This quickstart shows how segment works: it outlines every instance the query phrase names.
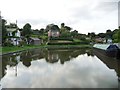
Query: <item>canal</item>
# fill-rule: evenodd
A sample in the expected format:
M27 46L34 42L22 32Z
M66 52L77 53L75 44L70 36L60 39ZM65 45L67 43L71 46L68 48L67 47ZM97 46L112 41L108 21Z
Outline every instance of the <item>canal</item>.
M119 76L120 78L120 60L118 60L114 58L110 58L95 50L91 49L49 49L45 48L47 49L36 49L12 54L4 55L2 57L2 62L1 60L2 65L1 74L1 84L2 88L119 88L120 83L118 79Z

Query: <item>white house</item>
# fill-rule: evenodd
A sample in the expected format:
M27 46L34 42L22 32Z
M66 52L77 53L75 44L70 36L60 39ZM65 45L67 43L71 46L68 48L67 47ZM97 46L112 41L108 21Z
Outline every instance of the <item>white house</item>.
M18 25L13 23L9 25L6 25L6 28L8 33L9 39L13 45L19 45L19 41L21 41L20 36L21 38L21 32L19 30L17 26Z

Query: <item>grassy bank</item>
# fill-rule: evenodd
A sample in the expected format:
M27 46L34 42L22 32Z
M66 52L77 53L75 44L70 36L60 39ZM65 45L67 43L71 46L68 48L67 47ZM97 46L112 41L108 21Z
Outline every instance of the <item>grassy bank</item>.
M38 48L53 48L51 49L60 48L88 48L92 46L89 45L29 45L31 46L26 46L20 47L16 46L8 47L0 47L1 50L0 53L4 54L9 53L17 52L25 50L33 49ZM2 51L2 52L1 53L1 51Z

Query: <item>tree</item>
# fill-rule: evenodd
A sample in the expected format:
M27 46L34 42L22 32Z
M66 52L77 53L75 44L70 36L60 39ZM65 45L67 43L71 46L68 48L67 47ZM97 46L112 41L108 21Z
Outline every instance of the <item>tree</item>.
M31 25L28 23L24 25L22 33L23 36L31 35L32 34Z
M61 23L61 28L62 28L66 25L64 23Z
M25 24L23 28L22 35L26 37L27 38L27 42L29 45L29 39L32 33L31 26L28 22L27 24Z
M67 32L69 32L73 29L71 27L67 26L64 27Z
M120 25L119 28L117 35L118 33L118 42L120 42Z
M75 30L71 32L71 36L74 38L76 38L74 37L78 35L78 32L79 31Z
M61 28L60 29L61 33L65 32L65 23L61 23Z
M112 39L113 33L109 28L107 31L106 29L106 38L109 39L109 38Z
M43 29L45 28L41 28L39 32L42 36L43 35L45 30Z
M120 25L119 28L114 30L113 33L114 31L113 38L113 42L117 43L120 42Z
M5 26L5 24L8 22L4 19L2 19L2 44L3 46L7 38L7 30Z
M99 33L98 36L102 38L105 38L106 34L104 33Z
M92 33L88 33L88 36L92 39L96 36L95 32L90 32Z

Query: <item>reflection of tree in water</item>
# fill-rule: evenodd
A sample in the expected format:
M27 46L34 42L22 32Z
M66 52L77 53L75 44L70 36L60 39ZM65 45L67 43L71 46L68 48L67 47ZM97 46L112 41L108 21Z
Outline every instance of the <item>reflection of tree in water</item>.
M29 67L31 64L32 59L31 56L32 55L30 51L25 51L27 52L23 52L20 56L22 58L20 58L24 66L25 65L27 67Z
M17 53L13 53L15 54L3 55L2 58L2 76L3 78L6 73L7 67L6 68L7 65L11 67L14 67L19 63L17 62L19 58L19 54Z
M86 52L88 56L90 56L94 57L94 54L92 49L87 49Z
M54 63L59 61L60 59L61 64L63 64L67 61L69 61L73 58L79 57L77 56L80 55L87 53L89 57L90 54L92 56L93 55L91 49L90 50L86 49L55 49L57 50L53 49L55 50L51 49L36 49L34 50L30 50L17 53L7 55L3 55L2 60L2 75L3 73L2 77L6 74L6 70L7 70L6 66L9 65L10 67L14 67L20 62L22 62L24 66L25 65L26 67L30 67L31 66L31 62L34 60L42 60L40 59L45 58L46 61L50 63Z
M27 67L31 66L31 61L41 59L43 58L43 53L44 55L43 50L37 49L33 50L30 50L22 52L20 56L20 60L22 61L23 65L25 65Z

